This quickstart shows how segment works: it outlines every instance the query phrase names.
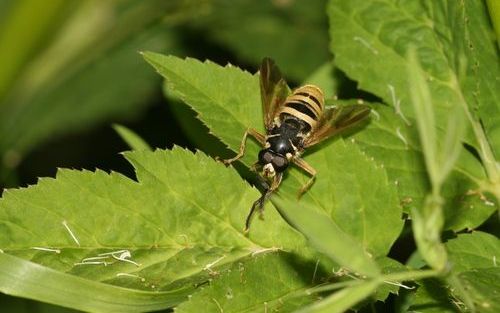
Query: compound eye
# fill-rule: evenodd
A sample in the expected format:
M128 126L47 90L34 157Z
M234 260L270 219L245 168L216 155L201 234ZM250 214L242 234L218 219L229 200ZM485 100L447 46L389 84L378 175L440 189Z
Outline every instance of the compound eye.
M273 159L274 155L267 150L261 150L259 153L259 162L264 165L270 163Z
M275 156L272 161L273 166L276 171L278 172L282 172L283 171L287 168L288 164L288 162L286 158L281 156Z

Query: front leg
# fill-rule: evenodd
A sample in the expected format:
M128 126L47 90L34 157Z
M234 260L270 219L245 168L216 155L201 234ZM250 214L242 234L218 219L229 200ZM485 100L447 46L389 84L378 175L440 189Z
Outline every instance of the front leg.
M245 224L244 233L247 234L249 230L252 217L256 210L258 210L260 219L263 219L264 206L267 200L278 187L280 185L282 178L282 173L278 173L273 179L273 181L270 187L265 189L261 197L254 202L248 215Z
M301 188L298 193L298 198L300 199L303 194L310 188L314 181L317 173L315 169L302 159L301 158L297 158L293 160L295 164L306 172L311 175L311 177L306 184L304 184Z
M242 139L240 146L239 153L234 157L230 159L226 159L221 161L226 165L228 165L244 156L246 145L246 141L249 134L253 137L264 147L266 139L265 135L260 134L258 131L252 128L248 128L245 132Z
M269 190L266 189L262 195L261 197L254 202L246 219L245 224L244 232L246 235L249 231L252 218L256 210L257 210L262 213L264 205L269 195Z

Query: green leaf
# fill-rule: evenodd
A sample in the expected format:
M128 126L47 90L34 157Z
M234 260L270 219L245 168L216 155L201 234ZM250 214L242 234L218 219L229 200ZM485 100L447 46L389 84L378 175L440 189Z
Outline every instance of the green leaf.
M143 56L163 77L167 78L167 88L176 96L192 107L198 114L198 118L204 122L212 132L216 134L225 143L232 147L238 147L247 125L253 125L260 131L264 131L262 119L258 76L250 74L230 65L223 67L209 61L202 62L190 58L182 59L172 56L164 56L160 54L144 51ZM247 148L248 154L244 159L251 163L250 155L256 155L258 151L256 146L249 141Z
M424 203L424 196L430 189L429 183L416 128L412 118L412 126L409 126L397 116L393 109L384 105L377 105L372 108L373 112L371 121L364 129L353 136L355 142L359 144L362 151L372 158L386 170L390 182L395 185L399 196L399 200L405 212L409 213L411 208L420 208ZM451 229L457 231L464 229L473 229L482 223L492 214L495 209L494 203L478 193L470 192L479 188L477 182L486 178L484 171L479 161L467 151L462 151L454 168L442 189L442 195L444 199L445 229Z
M342 230L356 238L374 256L385 255L398 235L402 227L401 208L398 203L394 185L389 183L384 169L361 152L355 144L338 139L330 142L306 154L305 160L317 170L318 175L315 183L303 198L303 202L314 203L316 207L320 207L335 221ZM148 52L144 54L146 60L154 66L161 75L167 78L167 85L171 91L194 109L202 120L214 134L235 151L238 149L244 131L251 126L263 132L263 127L258 78L231 66L221 67L210 62L203 63L192 59L182 60L178 58ZM293 167L286 176L279 192L287 197L295 198L298 190L308 179L305 175ZM240 160L248 167L254 163L260 147L251 140L247 140L246 155Z
M464 85L463 89L465 98L467 102L481 120L481 126L486 134L490 146L493 151L493 155L496 160L500 159L500 82L497 78L500 72L500 56L498 47L498 37L495 41L494 31L491 24L496 28L498 36L498 28L500 25L498 18L498 2L493 10L490 4L496 1L464 1L462 11L465 22L465 28L451 28L458 41L462 40L466 46L464 50L467 62L467 72L461 81ZM491 12L495 10L495 18L490 19L486 5L487 2Z
M260 194L242 181L236 173L202 154L176 148L172 151L138 151L124 153L136 169L137 182L116 173L60 170L55 179L42 178L36 186L17 190L6 190L0 203L0 248L4 253L16 256L67 275L74 276L107 286L111 285L149 292L152 300L156 291L173 291L203 283L217 269L247 256L264 251L281 249L308 255L303 238L286 224L274 210L268 210L265 221L255 224L249 237L243 235L243 224L251 204ZM58 296L36 299L73 307L70 291L82 287L67 280L74 287L65 289L68 293ZM17 277L5 277L0 286L11 286ZM170 305L180 300L178 293L173 299L166 296L163 300ZM96 296L103 297L101 288L89 288L89 293L95 292ZM28 287L42 294L42 284ZM34 297L34 293L17 295ZM97 305L93 311L101 311ZM9 289L0 289L3 293Z
M469 234L461 234L456 238L445 243L448 254L449 265L454 278L448 280L448 285L443 281L433 280L423 280L412 302L410 309L427 313L432 312L458 312L458 309L464 309L468 301L479 312L488 312L489 307L496 308L499 304L498 295L491 291L499 289L495 285L500 274L495 256L500 255L500 242L496 237L487 233L477 231ZM463 297L465 301L459 300Z
M488 8L488 12L490 16L491 21L495 30L496 35L497 39L497 44L499 43L500 39L500 5L497 1L491 0L486 0L486 1Z
M352 136L365 153L386 169L389 181L395 184L403 210L408 214L411 207L422 207L425 195L430 189L415 122L412 118L408 118L410 125L400 118L393 108L373 103L371 122L361 131L356 133ZM477 192L472 192L480 188L478 181L487 180L483 167L476 157L467 151L463 150L450 176L443 186L442 195L446 201L444 205L445 221L445 229L452 229L456 231L475 228L486 220L496 208L494 202ZM307 80L325 88L325 92L331 88L332 78L338 72L326 73L326 66L320 69Z
M406 54L410 45L415 45L419 53L426 51L428 57L423 64L424 69L432 77L433 85L446 88L446 84L453 74L443 53L438 39L424 17L432 20L425 8L423 3L397 3L391 0L384 0L372 2L354 1L347 2L331 0L327 9L330 21L331 48L336 57L336 65L343 70L352 78L358 81L361 88L382 97L386 103L396 106L399 101L403 109L410 106L408 83ZM443 106L442 97L434 97L437 106ZM428 10L437 9L437 4L433 4ZM404 110L404 114L409 114L408 110ZM418 41L411 38L419 38ZM446 90L449 97L450 92Z
M132 150L150 150L151 152L152 148L147 144L147 142L143 139L137 134L130 129L124 126L116 124L114 124L113 127L114 129L120 136L129 146Z
M497 257L500 256L500 242L497 237L490 234L478 231L468 234L461 234L456 238L449 241L445 244L449 254L449 259L453 271L459 273L465 271L476 269L494 267L500 265L500 259L497 264Z
M401 207L398 202L394 185L389 182L384 168L375 162L362 152L356 144L339 138L323 146L305 157L308 163L314 166L318 172L317 178L313 186L303 198L310 205L321 208L342 230L355 238L374 257L386 255L395 240L399 235L403 225ZM293 200L296 196L298 187L306 182L306 177L298 175L298 171L294 169L290 174L298 177L300 184L284 183L280 192Z
M461 302L454 298L450 295L446 285L441 281L437 279L426 279L421 282L417 291L411 299L411 304L408 309L409 312L413 311L425 313L457 313L462 311L458 309L464 309L463 304L457 305Z
M37 43L40 39L44 39L43 45L39 45L29 59L25 59L7 94L0 98L0 155L2 167L15 168L29 151L42 142L62 134L74 133L111 119L134 117L149 102L146 101L158 89L159 79L142 61L137 53L138 49L148 49L178 51L177 40L172 32L160 22L167 8L173 14L180 11L179 4L161 1L136 2L129 0L118 3L91 1L71 5L71 10L66 9L64 17L59 22L57 30L51 29L41 38L29 38ZM51 11L32 6L32 15L51 19ZM19 62L11 58L0 58L0 66L6 69L5 63ZM15 37L15 43L9 45L16 47L20 40L28 40L28 38Z
M451 274L447 280L451 287L452 292L456 298L460 299L467 308L472 311L477 310L487 309L491 306L495 307L500 305L497 294L485 292L480 297L479 294L485 286L491 285L490 287L495 289L494 283L498 282L493 278L494 284L484 274L492 271L496 271L496 276L500 275L500 271L496 261L496 257L500 251L500 241L495 236L485 233L479 232L475 232L471 234L463 234L456 238L446 243L446 247L450 255L449 262L451 266ZM476 279L475 275L476 271L479 277L477 282L479 290L475 290L475 287L470 287L470 280ZM488 304L483 307L484 303Z
M226 271L220 274L218 278L210 282L210 285L192 296L189 301L185 302L177 307L176 311L180 313L199 312L202 307L204 312L259 312L268 310L270 312L277 310L285 312L290 312L315 300L316 296L306 294L307 289L316 280L321 280L321 269L316 268L314 263L305 263L295 256L285 253L269 253L261 256L257 256L235 263Z
M498 124L499 112L500 82L493 77L498 76L499 64L498 51L491 36L491 30L483 1L460 2L452 1L398 1L390 0L368 1L347 1L331 0L327 9L330 19L331 48L336 58L336 65L350 77L358 81L361 88L377 95L398 109L406 117L413 116L410 106L410 89L406 55L410 47L415 47L418 59L425 73L436 112L436 124L443 129L446 124L449 108L459 104L464 97L470 109L478 108L482 119L487 120L487 133L492 141L493 149L498 152Z
M482 268L464 272L459 275L459 279L468 295L471 299L477 312L495 313L500 311L500 299L499 295L500 285L500 271L498 267L492 267L490 268Z
M375 277L379 275L380 271L375 261L367 254L362 245L346 233L323 212L318 212L314 207L305 205L289 199L274 197L273 201L280 212L287 220L291 224L306 236L306 237L316 249L329 257L343 267L361 275L371 277Z
M371 298L376 301L385 301L391 292L393 294L398 294L401 287L406 289L411 288L397 281L384 281L377 289ZM406 267L397 261L388 257L381 257L376 260L379 267L380 267L382 275L388 275L396 273L403 273L407 271L407 267Z
M104 284L60 272L4 253L0 253L0 289L3 293L41 300L55 304L63 305L85 311L130 312L157 310L174 305L184 300L187 294L193 291L190 287L172 291L154 292L129 289Z
M0 307L2 307L3 311L7 313L78 313L78 311L71 309L46 303L29 300L0 293Z

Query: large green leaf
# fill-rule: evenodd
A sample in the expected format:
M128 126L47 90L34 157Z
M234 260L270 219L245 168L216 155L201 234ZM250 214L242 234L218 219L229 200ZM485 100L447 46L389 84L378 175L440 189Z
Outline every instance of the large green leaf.
M403 210L408 213L412 207L421 207L426 193L430 190L427 174L422 154L415 121L411 118L407 118L411 125L406 124L391 107L384 105L373 105L371 122L361 131L354 134L353 138L361 147L363 152L374 158L375 162L386 169L389 180L395 184ZM447 200L444 204L445 222L445 229L451 229L457 231L464 229L472 229L478 226L486 220L496 208L496 204L484 195L474 191L481 187L479 182L487 179L484 170L480 162L464 148L454 168L442 189L442 196ZM323 87L325 91L337 89L331 87L338 85L332 79L333 74L325 65L305 81L312 82Z
M331 48L336 57L336 64L350 76L359 82L361 88L374 93L403 112L402 118L413 115L410 106L409 92L410 88L407 69L408 61L406 57L409 47L415 48L417 56L426 76L436 111L437 123L442 129L446 125L448 110L452 105L459 105L464 97L470 109L478 109L479 115L486 124L486 131L490 138L490 142L498 155L498 127L500 83L496 78L500 70L498 52L491 34L491 30L483 1L469 1L463 2L439 0L401 1L388 0L366 1L347 1L331 0L327 9L330 19Z
M356 238L374 256L385 255L402 228L401 209L398 202L394 184L389 183L384 169L362 153L356 144L338 139L312 151L304 158L319 172L316 181L310 191L303 197L303 201L314 204L315 208L320 208L332 218L342 230ZM240 144L241 137L247 127L254 127L261 131L263 127L258 82L258 78L231 66L221 67L210 62L203 63L192 59L183 60L172 56L164 56L153 53L145 53L145 57L168 81L167 85L171 91L194 109L212 132L231 148L236 151ZM296 169L291 169L280 189L280 193L292 199L296 197L298 188L306 182L307 177ZM248 167L255 162L259 146L248 139L246 153L242 161Z
M464 75L464 64L471 66L473 62L464 58L464 35L459 35L464 29L464 20L459 2L435 1L394 1L390 0L370 1L343 1L331 0L327 9L330 19L331 48L335 55L335 65L345 71L348 76L358 81L360 87L380 97L393 108L380 107L374 108L378 113L365 131L357 134L366 152L386 167L390 180L396 184L400 199L407 213L411 207L421 207L425 195L430 189L418 139L410 101L410 90L415 87L409 84L407 51L411 47L415 48L429 86L436 115L436 123L441 133L445 130L448 120L449 109L453 105L460 105L463 94L467 97L473 91L465 85L464 80L479 75ZM479 189L486 178L483 167L468 150L462 149L458 162L442 190L442 194L446 201L444 205L445 229L460 230L466 228L472 229L484 222L496 208L495 203L472 191ZM498 57L495 61L488 59L494 74L498 72ZM484 24L480 37L487 41ZM491 78L487 85L498 84L497 80ZM482 80L485 76L473 79L480 85ZM489 45L485 55L492 55ZM437 143L443 145L443 135ZM469 25L475 30L477 25ZM489 108L493 106L484 104Z
M302 237L285 223L274 210L268 210L265 222L255 223L249 238L243 234L243 224L250 205L260 194L242 181L234 170L228 169L201 153L193 153L177 148L172 151L146 151L125 153L136 170L137 182L116 173L60 170L55 179L42 178L36 186L17 190L6 190L0 202L0 246L2 252L39 264L44 278L51 277L48 268L57 272L56 276L69 275L69 279L53 277L54 281L71 287L52 293L43 293L43 285L37 285L35 279L18 280L15 275L3 275L0 280L3 292L10 292L12 283L22 283L15 294L62 305L88 310L86 304L95 291L95 299L112 296L110 285L149 292L152 300L157 291L173 291L189 287L185 292L172 294L176 297L170 300L167 292L163 303L173 304L192 291L192 287L203 282L220 267L261 251L274 250L300 251L303 256L307 255ZM88 288L88 297L82 298L80 303L72 302L72 288L86 288L75 280L75 276L105 287ZM97 303L92 311L102 311L102 303Z

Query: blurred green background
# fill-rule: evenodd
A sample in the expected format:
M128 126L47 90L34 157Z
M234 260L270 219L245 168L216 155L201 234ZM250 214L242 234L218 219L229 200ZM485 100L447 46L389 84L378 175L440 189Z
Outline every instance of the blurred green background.
M109 0L105 1L35 0L0 0L0 190L33 184L42 176L54 176L58 167L113 170L132 175L132 169L118 153L128 148L112 128L113 123L123 124L135 131L154 147L169 148L175 144L194 149L222 149L221 143L209 135L190 109L175 99L163 94L162 79L142 58L138 51L148 50L180 56L194 57L202 60L209 59L221 65L230 63L255 73L262 57L269 56L275 59L290 82L296 85L332 59L328 49L328 27L324 0L241 0L237 1L217 0ZM0 312L64 312L68 310L0 294Z

